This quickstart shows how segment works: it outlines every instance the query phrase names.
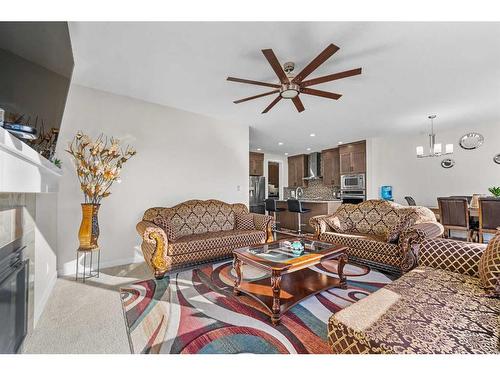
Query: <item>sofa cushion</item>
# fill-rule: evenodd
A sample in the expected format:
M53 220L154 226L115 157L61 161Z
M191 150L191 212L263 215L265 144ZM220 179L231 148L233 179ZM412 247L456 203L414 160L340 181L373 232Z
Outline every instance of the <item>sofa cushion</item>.
M236 215L236 219L235 228L233 229L242 230L255 230L254 218L254 214L245 214L241 213Z
M335 232L339 232L339 233L351 231L353 225L351 220L349 218L343 219L336 215L332 215L334 216L328 216L324 218L324 220L329 227Z
M387 243L385 240L373 235L362 235L354 233L345 233L325 232L320 235L320 240L343 245L348 247L347 252L348 256L354 257L376 263L388 265L397 268L399 268L401 264L401 257L399 253L400 250L397 244Z
M355 206L353 210L349 214L349 218L353 223L352 231L357 233L374 235L387 239L388 230L399 223L400 217L397 210L400 206L394 203L382 200L369 200Z
M174 241L169 243L168 248L168 255L174 256L196 252L204 250L229 247L237 248L253 244L264 243L266 238L266 233L262 231L250 230L228 230L230 231L210 232L199 234L194 234L181 237Z
M159 227L163 229L166 234L168 239L175 240L176 236L176 234L174 230L170 224L170 220L169 219L162 216L157 216L152 219L154 224L158 225Z
M371 252L386 254L392 257L400 257L399 248L396 244L388 243L382 238L372 235L364 235L356 233L344 233L326 232L321 234L320 239L329 242L340 244L352 248L364 249Z
M494 238L490 240L486 249L482 255L479 262L479 274L482 286L487 292L500 297L500 234L497 234Z
M332 222L333 226L329 224L336 232L343 232L342 225L349 227L348 231L363 234L378 236L387 242L395 243L398 241L400 233L412 226L419 223L426 222L435 222L435 216L428 208L419 206L411 207L402 206L396 203L383 200L368 200L357 205L349 204L342 204L332 217ZM338 218L338 225L336 226L335 216Z
M333 315L329 320L328 331L329 343L335 353L450 353L499 353L500 327L499 323L500 309L500 299L488 298L480 286L478 278L429 267L419 267L407 273L397 280L362 300Z
M142 220L151 221L160 226L162 226L167 233L169 240L174 240L179 237L194 234L223 231L234 229L235 223L235 215L239 213L248 213L247 207L243 204L230 204L216 200L190 200L169 208L158 207L147 209Z

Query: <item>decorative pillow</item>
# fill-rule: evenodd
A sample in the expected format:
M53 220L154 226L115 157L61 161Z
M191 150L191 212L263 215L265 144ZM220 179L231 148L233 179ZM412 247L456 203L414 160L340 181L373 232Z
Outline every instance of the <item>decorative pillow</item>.
M161 216L158 216L153 219L153 223L157 225L163 229L167 235L167 238L173 242L176 238L175 232L170 224L168 220Z
M500 234L497 234L494 238L490 240L486 249L482 255L479 262L479 274L482 287L488 292L500 298L500 292L499 288L500 282Z
M409 218L404 218L406 219L401 219L397 224L389 228L386 234L386 242L391 243L397 243L399 239L401 233L410 227L412 222L414 222Z
M253 214L237 214L236 217L236 229L239 230L255 230L255 227L253 218Z
M350 219L341 220L338 216L334 215L335 216L331 216L324 218L324 220L333 231L336 232L340 233L347 232L352 228L352 221L350 221Z

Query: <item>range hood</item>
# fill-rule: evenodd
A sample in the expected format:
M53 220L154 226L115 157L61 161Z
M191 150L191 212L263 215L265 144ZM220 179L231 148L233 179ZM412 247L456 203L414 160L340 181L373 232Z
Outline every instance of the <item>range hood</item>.
M317 152L315 152L308 155L308 176L303 179L306 180L315 180L321 178L322 178L321 173L321 153Z

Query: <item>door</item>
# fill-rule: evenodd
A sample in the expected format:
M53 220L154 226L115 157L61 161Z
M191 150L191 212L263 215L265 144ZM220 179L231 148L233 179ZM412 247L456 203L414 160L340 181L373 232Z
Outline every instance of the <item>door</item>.
M364 141L360 142L356 142L351 144L343 145L339 147L340 155L340 174L361 173L366 173L366 145Z
M249 174L252 176L263 176L263 172L264 154L260 153L250 152L249 157Z
M296 159L293 157L289 157L288 160L288 181L289 179L288 186L291 187L297 187L296 182Z
M366 171L366 161L365 152L360 150L361 151L353 151L351 154L351 172L358 173L365 173Z
M343 174L347 174L352 172L351 169L351 153L349 152L347 153L341 153L340 156L340 173Z
M340 186L340 169L339 152L338 147L334 149L326 150L322 151L322 159L323 169L322 173L324 185L331 186Z

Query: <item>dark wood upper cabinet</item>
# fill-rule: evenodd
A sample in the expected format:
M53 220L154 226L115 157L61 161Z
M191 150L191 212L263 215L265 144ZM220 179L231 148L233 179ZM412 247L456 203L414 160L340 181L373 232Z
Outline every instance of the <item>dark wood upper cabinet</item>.
M249 174L252 176L263 176L264 174L264 154L262 153L250 152L249 157Z
M321 154L322 156L322 168L323 184L329 186L340 186L340 156L338 147L333 149L323 150Z
M353 143L339 146L340 172L340 174L361 173L366 173L366 143L367 142L363 141Z
M303 155L298 155L292 156L288 158L288 187L301 187L305 186L305 181L304 179L307 175L307 155L301 154Z

